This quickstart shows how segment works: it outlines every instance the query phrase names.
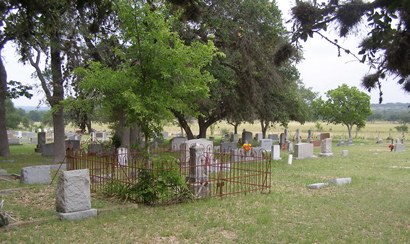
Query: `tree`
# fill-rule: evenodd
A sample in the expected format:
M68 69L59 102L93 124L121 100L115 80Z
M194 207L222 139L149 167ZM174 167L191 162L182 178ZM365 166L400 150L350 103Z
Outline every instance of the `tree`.
M265 91L273 91L282 85L282 79L277 69L296 56L296 51L289 43L285 37L285 30L282 24L281 14L274 1L260 0L253 1L231 0L221 0L217 1L169 1L177 5L182 5L184 11L181 18L183 21L178 28L182 38L188 43L193 40L205 41L212 39L219 50L226 55L217 58L208 69L219 82L210 87L211 95L208 99L195 101L200 113L196 115L188 114L174 114L187 133L189 138L193 136L186 119L195 116L200 130L198 137L206 137L206 131L208 127L219 120L226 119L236 127L239 123L247 121L252 122L257 118L255 109L265 104L262 94Z
M296 0L296 6L292 8L293 20L294 20L293 37L294 42L300 39L305 41L310 37L316 34L323 37L339 49L339 56L341 51L354 56L357 60L363 63L368 63L373 72L365 76L362 81L362 85L369 90L378 88L380 92L380 104L382 101L381 81L389 75L396 79L402 86L405 91L410 92L410 55L407 54L410 47L410 4L408 0L375 0L371 1L357 0L340 1L336 0L328 0L327 2L317 1L302 1ZM352 53L351 51L339 45L336 40L332 40L325 36L322 32L328 30L333 25L337 27L341 38L357 31L357 27L364 19L370 28L367 37L364 38L359 45L361 51L357 54Z
M333 90L329 90L326 94L328 100L324 101L320 98L314 101L314 106L320 118L328 123L341 124L345 125L348 129L349 140L352 140L352 129L354 125L360 128L365 127L366 120L371 113L370 104L370 96L365 93L360 91L355 87L349 87L345 84L344 84Z
M177 33L171 31L170 24L174 18L165 19L166 8L159 1L155 3L155 9L150 5L137 2L130 3L126 1L118 1L117 13L121 21L120 28L117 32L124 46L115 50L117 55L123 57L124 63L114 69L98 62L90 63L89 68L77 69L78 74L82 79L80 85L87 93L92 94L95 102L110 115L112 122L117 122L128 126L136 123L144 134L146 140L159 133L163 122L172 119L171 110L181 113L194 113L196 108L192 101L208 96L208 85L214 81L213 77L203 68L211 62L216 50L212 42L204 44L195 41L186 46L180 39Z

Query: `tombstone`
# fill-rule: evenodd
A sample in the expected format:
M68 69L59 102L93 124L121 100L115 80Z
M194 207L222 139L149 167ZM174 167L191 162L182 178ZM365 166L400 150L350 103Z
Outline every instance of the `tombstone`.
M294 156L295 154L295 159L299 159L310 158L314 157L313 152L313 144L309 143L300 143L295 145L295 151Z
M352 180L349 176L349 178L337 178L329 180L329 183L335 184L340 186L341 185L349 184L353 181Z
M278 134L269 134L268 137L268 139L270 139L275 142L278 141L279 141L279 137Z
M21 144L21 139L19 138L8 138L8 141L9 145L21 145L22 143Z
M202 198L208 196L210 192L211 185L208 181L208 177L207 166L203 162L203 155L206 149L202 146L197 143L193 143L189 148L189 173L187 178L191 189L194 195L198 198Z
M37 137L37 145L36 152L42 153L43 146L46 144L46 133L44 132L38 132Z
M50 170L50 166L46 165L42 165L38 166L33 166L25 167L21 169L21 177L20 179L22 184L49 184L51 181Z
M235 149L231 150L230 162L235 163L243 161L243 159L242 161L244 154L243 156L243 151L244 150L236 148L238 149Z
M205 158L211 162L212 162L213 158L213 142L202 138L201 139L197 139L189 140L186 141L181 144L181 155L180 160L181 164L185 164L189 162L190 157L189 150L194 144L198 144L200 146L204 148L204 154Z
M260 147L269 152L272 150L273 141L270 139L261 139L260 142Z
M350 137L348 140L348 146L353 145L353 141Z
M220 148L220 152L225 153L229 152L233 149L236 149L237 147L237 143L235 142L229 142L227 143L221 143Z
M93 133L95 134L95 139L99 141L103 141L107 140L107 136L106 132L97 132Z
M345 145L345 141L344 140L340 140L337 144L337 146L344 146Z
M328 186L328 183L313 183L315 184L310 184L306 186L310 189L320 189Z
M285 144L288 140L288 129L285 129L284 132L284 138Z
M102 144L97 144L93 143L88 145L88 154L90 155L94 155L101 154L103 150Z
M294 143L290 141L288 141L287 144L287 148L289 153L293 153L294 151Z
M237 134L232 134L231 137L230 141L236 143L237 143L239 139L239 135Z
M76 220L91 217L97 215L97 209L91 209L90 179L88 169L79 170L61 171L59 179L57 183L56 198L56 210L60 218L60 219L71 220Z
M184 137L173 137L175 138L171 139L171 151L180 151L181 149L181 144L185 142L186 141L188 140Z
M250 152L250 157L247 157L247 160L252 160L259 159L263 158L263 153L265 150L261 147L252 147L251 151Z
M399 138L397 138L394 144L394 152L401 152L405 151L405 144L403 144Z
M258 142L259 141L263 139L263 133L262 132L259 132L255 133L255 138Z
M330 133L320 133L320 137L319 140L321 141L327 138L330 138Z
M343 157L347 157L348 155L348 150L341 150L341 156Z
M271 154L272 156L272 160L281 160L280 153L280 145L272 145Z
M327 157L333 156L332 149L332 140L331 138L327 138L323 140L322 139L321 146L321 153L318 155L322 156Z
M54 143L47 143L49 144L45 144L42 146L41 153L42 156L53 156L54 154Z
M300 129L296 129L295 138L295 143L297 144L301 143Z
M243 144L248 143L252 143L252 138L253 140L252 133L253 132L249 132L244 130L242 134L242 142Z
M127 166L128 162L128 149L124 147L121 147L117 149L117 162L119 166Z
M286 134L282 133L280 135L280 140L279 144L280 144L283 150L284 150L286 145L285 135Z
M77 151L81 149L81 145L80 140L67 140L65 141L66 149L68 149L69 148L74 151Z
M312 132L313 131L309 129L308 131L307 142L310 143L313 141Z

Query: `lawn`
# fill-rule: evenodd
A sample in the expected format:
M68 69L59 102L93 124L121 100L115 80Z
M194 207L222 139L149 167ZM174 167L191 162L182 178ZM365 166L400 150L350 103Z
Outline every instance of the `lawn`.
M169 206L149 207L105 198L93 194L92 205L100 211L97 217L75 222L60 221L55 217L54 202L55 184L44 186L24 186L16 182L8 182L0 181L0 189L16 189L0 196L5 202L4 209L16 219L10 227L0 232L0 242L9 243L96 243L262 243L405 243L410 241L410 151L398 153L388 151L387 144L375 144L373 140L356 142L354 146L333 147L334 157L294 160L292 165L287 165L287 153L282 153L282 160L272 163L272 189L270 194L255 193L219 199L210 199ZM16 173L23 165L46 164L51 160L37 156L29 150L17 149L13 147L13 156L7 159L16 161L9 162L0 157L0 167ZM341 186L331 185L325 188L313 190L306 188L307 184L322 182L339 177L352 177L352 184ZM349 150L349 157L341 157L339 152L343 149Z

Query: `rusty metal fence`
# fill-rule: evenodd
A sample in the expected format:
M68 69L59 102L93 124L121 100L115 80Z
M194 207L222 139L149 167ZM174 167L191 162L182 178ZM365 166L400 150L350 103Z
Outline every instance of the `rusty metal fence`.
M148 154L142 154L137 152L117 153L103 153L96 155L83 152L85 151L73 152L67 155L67 170L84 169L89 169L91 184L91 190L95 192L102 192L114 183L118 183L128 186L136 185L141 179L143 172L151 174L153 180L165 173L175 171L186 184L196 198L217 197L223 197L238 194L246 194L252 192L270 192L271 184L271 163L270 156L264 151L253 151L246 152L242 149L232 150L229 152L215 152L209 148L196 153L188 150L182 150L178 152L160 151Z

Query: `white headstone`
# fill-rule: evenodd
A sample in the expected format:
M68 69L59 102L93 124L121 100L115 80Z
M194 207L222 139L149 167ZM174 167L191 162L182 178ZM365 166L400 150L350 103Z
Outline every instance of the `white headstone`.
M275 160L281 160L280 153L280 145L272 145L272 159Z
M295 150L294 155L295 153L295 159L301 159L314 157L313 152L313 144L311 143L300 143L295 145Z
M331 138L327 138L321 141L321 153L318 155L328 157L330 156L333 156L332 149L332 140Z
M260 142L260 147L269 152L270 151L272 150L273 140L269 139L261 139Z
M180 151L181 149L181 144L185 142L186 141L188 140L184 137L174 137L171 141L171 151Z
M124 147L119 147L117 151L118 153L117 158L118 156L118 164L121 166L126 166L128 163L128 149Z

